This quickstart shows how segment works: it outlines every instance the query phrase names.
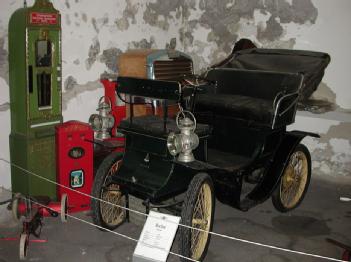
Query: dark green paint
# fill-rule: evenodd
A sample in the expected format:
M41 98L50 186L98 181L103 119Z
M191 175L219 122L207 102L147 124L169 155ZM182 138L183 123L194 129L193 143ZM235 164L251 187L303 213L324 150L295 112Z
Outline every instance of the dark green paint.
M58 12L48 0L37 0L33 6L19 9L12 14L9 24L9 64L11 120L10 153L13 165L11 169L12 183L12 191L28 195L44 195L56 200L56 186L16 167L17 166L50 180L56 181L55 146L55 138L54 125L62 122L61 87L61 18ZM43 73L51 75L51 87L49 88L50 106L39 108L38 101L39 84L37 76ZM37 51L36 46L38 41L49 40L51 44L51 65L39 66L36 61ZM30 23L30 14L33 12L57 15L57 23L53 25L49 24L42 25Z

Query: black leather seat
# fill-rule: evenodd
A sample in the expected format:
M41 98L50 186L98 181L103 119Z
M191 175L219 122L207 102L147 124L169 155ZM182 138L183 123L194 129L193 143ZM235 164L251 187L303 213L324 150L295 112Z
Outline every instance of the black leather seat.
M261 126L272 128L276 128L293 123L295 115L298 93L302 80L302 75L266 71L250 70L227 69L215 68L207 72L207 78L215 82L216 84L195 97L195 111L197 114L201 113L225 116L242 120Z
M214 114L225 115L241 119L258 122L265 125L271 125L274 116L273 107L273 102L268 100L252 97L240 95L220 94L212 95L205 94L201 95L198 95L196 105L196 111L210 111Z
M157 137L167 137L170 132L175 132L176 134L179 130L174 119L167 119L166 124L166 129L164 129L164 121L161 117L153 115L147 115L143 116L133 117L131 122L129 118L120 122L119 130L127 132L136 132ZM197 124L196 133L199 137L205 137L210 135L211 131L209 125L205 124Z

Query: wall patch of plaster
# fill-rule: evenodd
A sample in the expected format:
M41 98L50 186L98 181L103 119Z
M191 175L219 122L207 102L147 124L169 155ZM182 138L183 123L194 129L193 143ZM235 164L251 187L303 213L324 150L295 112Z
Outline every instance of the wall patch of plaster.
M62 107L63 111L65 111L69 102L74 99L80 95L85 92L91 91L95 91L96 89L101 88L101 84L97 81L93 81L95 82L89 82L83 85L79 85L77 84L72 87L74 88L67 89L62 95ZM96 100L96 104L99 98L97 96Z
M157 0L156 2L147 4L143 16L144 22L145 22L152 26L158 27L166 31L170 28L170 24L169 20L180 19L187 21L190 16L190 8L195 10L196 2L195 0L180 0L176 1L172 0Z
M139 9L139 3L133 5L131 2L131 0L127 0L126 3L126 7L123 12L122 18L116 19L115 22L119 30L123 31L128 29L130 24L129 22L130 20L132 24L136 24L136 14L138 13Z
M64 82L64 89L65 91L73 89L77 84L77 83L76 79L72 76L70 76L72 75L68 76Z
M91 66L94 64L97 59L97 57L100 52L100 43L98 39L99 38L94 38L92 43L89 49L88 55L88 59L86 61L86 69L89 70L90 70Z
M318 15L318 11L316 7L313 4L311 0L293 0L292 2L293 20L295 23L302 24L306 23L306 21L308 21L312 23L315 23Z
M81 17L82 15L82 19L86 24L88 20L88 18L86 13L82 13Z
M169 43L166 43L166 44L165 48L168 49L175 50L177 45L177 41L176 38L171 38Z
M246 21L246 23L256 23L256 10L271 18L262 21L267 25L263 28L258 26L257 32L255 38L264 43L264 47L283 48L290 48L294 46L296 41L293 37L287 40L283 38L285 34L283 28L283 24L294 23L303 24L315 22L318 15L318 11L310 0L293 0L292 2L288 0L267 0L263 1L257 0L238 0L234 1L228 0L220 1L204 0L200 0L199 7L201 14L199 19L191 20L187 22L189 26L185 29L180 30L180 34L184 36L186 31L188 36L184 45L189 43L189 35L193 35L197 24L210 29L207 40L210 42L215 42L217 46L218 52L223 52L229 54L238 38L240 34L240 21ZM306 8L301 11L300 8Z
M329 129L327 133L321 138L320 142L324 143L328 142L331 138L335 138L351 140L351 123L343 122L338 125L332 125Z
M293 49L296 43L296 39L295 38L291 38L287 40L282 40L280 39L272 41L271 42L265 41L263 47L265 48L282 49Z
M4 38L0 38L0 77L2 77L8 84L9 80L8 75L9 74L8 63L8 53L5 48L5 40Z
M66 5L67 9L70 9L70 5L69 0L66 0L65 3L65 7Z
M4 112L10 109L10 104L11 103L7 102L3 104L0 104L0 112Z
M102 54L99 59L101 61L99 62L105 63L108 69L115 73L117 72L117 65L118 57L122 52L122 50L114 47L109 49L103 50Z
M288 23L292 22L300 24L305 24L306 22L315 23L318 15L318 10L313 4L311 0L292 0L291 4L286 0L265 0L264 2L265 10L262 11L267 11L274 16L279 18L281 23Z
M181 43L183 43L183 46L186 47L191 46L193 45L194 37L191 31L190 31L185 28L180 28L179 33L179 38Z
M277 17L281 20L279 21L283 23L288 23L292 21L293 19L293 12L291 6L292 5L285 0L266 0L264 1L265 9L261 10L261 12L265 14L268 12L272 14L272 16Z
M261 41L267 40L269 41L273 41L280 38L283 34L283 28L273 15L272 15L266 23L266 26L263 30L263 28L259 26L257 29L257 39Z
M101 28L108 24L109 22L109 17L107 13L105 13L103 17L96 19L97 18L92 18L92 24L96 32L99 33Z
M151 36L149 42L147 39L143 38L142 40L138 41L133 41L129 43L128 44L128 49L152 49L157 47L156 44L155 37L153 36Z
M197 40L194 43L192 51L190 52L189 53L193 60L195 71L198 73L202 73L207 69L208 65L208 61L206 61L204 57L198 54L202 54L207 47L207 44Z
M334 152L334 154L331 159L331 162L336 163L334 164L338 165L339 169L343 171L340 175L350 175L351 173L351 145L350 140L343 139L331 138L329 143L331 147Z
M67 26L70 26L71 25L71 21L70 16L71 15L67 14L65 16L65 21Z
M238 37L235 31L234 33L232 27L228 28L228 23L232 24L236 24L240 22L241 12L240 7L244 8L243 12L244 14L243 16L249 15L250 17L249 11L250 7L249 6L253 5L251 16L250 18L254 17L253 16L253 11L255 8L258 1L239 1L235 1L235 3L228 8L226 7L233 2L228 0L218 2L214 2L210 0L201 0L199 5L203 12L198 22L203 26L211 29L210 35L208 37L208 41L214 41L220 49L225 51L228 54L231 50Z
M99 34L99 29L97 24L97 20L94 18L92 18L91 21L93 27L97 34L98 32Z
M321 145L315 148L311 147L311 154L313 162L313 167L316 171L317 168L322 174L329 175L350 175L351 165L351 123L342 122L338 125L334 125L330 127L327 133L322 135L319 141L318 141Z
M328 112L333 111L335 111L338 107L336 104L336 95L335 93L329 86L322 82L318 87L316 91L313 93L309 99L305 100L299 105L299 109L302 110L310 111L310 112L319 114Z
M331 138L329 142L334 152L338 152L338 154L345 155L351 155L351 147L350 140L337 138ZM351 160L350 158L349 161ZM351 173L351 170L350 171Z

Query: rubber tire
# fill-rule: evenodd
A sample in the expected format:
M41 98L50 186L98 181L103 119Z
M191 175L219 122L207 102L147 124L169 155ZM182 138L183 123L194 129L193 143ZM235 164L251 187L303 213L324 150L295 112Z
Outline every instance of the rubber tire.
M298 201L293 207L289 208L285 207L281 201L280 190L281 185L282 181L282 177L280 180L278 185L273 193L271 198L272 200L273 205L277 211L284 213L288 212L296 208L300 205L304 198L308 189L310 183L311 175L311 157L310 153L308 149L305 145L301 144L299 144L294 150L292 154L298 151L300 151L304 153L307 159L308 171L307 178L304 190L299 200ZM284 174L286 168L285 166L283 173ZM290 161L290 156L289 158L289 163Z
M68 219L67 220L68 206L68 198L67 194L63 194L61 198L61 200L60 215L61 221L62 223L66 223Z
M96 198L100 199L101 195L101 189L103 186L105 179L105 178L113 164L122 159L123 157L122 153L117 152L113 152L105 158L100 165L96 173L93 184L92 192L92 196ZM95 225L105 228L109 230L113 230L117 228L120 224L119 224L115 226L111 226L105 223L102 218L101 216L100 209L100 201L93 198L92 197L91 202L92 217ZM99 230L104 231L102 228L98 228Z
M191 222L193 214L194 205L196 204L197 197L199 193L201 187L204 183L208 183L212 193L212 204L211 219L209 231L212 231L214 218L215 204L215 199L214 188L213 183L211 178L208 174L204 173L197 173L191 181L189 185L186 193L184 202L182 207L181 218L181 224L191 226ZM179 229L178 246L180 254L186 257L191 258L190 246L191 240L191 229L185 228L187 227L180 226ZM199 260L202 261L206 256L210 241L211 237L211 234L209 234L204 250ZM180 261L184 262L188 262L189 260L184 258L180 258Z
M19 256L21 261L22 261L26 259L27 255L27 251L29 242L29 238L28 234L22 233L20 236L19 254Z

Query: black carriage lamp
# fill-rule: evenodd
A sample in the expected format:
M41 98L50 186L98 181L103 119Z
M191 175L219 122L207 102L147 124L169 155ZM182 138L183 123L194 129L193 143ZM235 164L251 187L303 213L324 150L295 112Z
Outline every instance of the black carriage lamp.
M114 118L111 113L111 102L109 98L104 96L102 96L99 100L97 111L100 113L98 114L92 114L89 119L89 123L93 129L94 131L94 138L101 140L107 139L111 137L110 132L112 128L114 125Z
M178 161L183 162L191 162L195 160L194 156L192 152L199 144L199 138L195 132L196 126L196 120L194 116L191 112L187 111L181 111L177 114L176 121L177 126L180 130L180 134L176 134L172 132L168 135L167 142L167 146L169 151L171 155L175 156L179 154ZM190 115L191 118L187 117L186 114Z

